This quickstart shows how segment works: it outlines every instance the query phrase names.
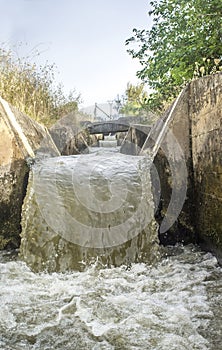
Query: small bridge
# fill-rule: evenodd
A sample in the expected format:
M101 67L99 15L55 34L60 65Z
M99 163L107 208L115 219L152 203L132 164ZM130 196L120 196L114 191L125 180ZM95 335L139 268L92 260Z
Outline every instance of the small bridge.
M130 127L130 123L126 121L123 122L122 120L121 122L118 120L112 120L114 121L109 121L90 123L92 124L87 125L87 129L88 129L90 134L102 134L107 135L111 133L112 134L114 134L118 132L124 132L128 131L129 127Z

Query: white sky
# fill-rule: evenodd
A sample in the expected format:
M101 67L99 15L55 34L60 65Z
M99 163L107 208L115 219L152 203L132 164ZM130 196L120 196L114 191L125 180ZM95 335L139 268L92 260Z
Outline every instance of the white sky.
M113 99L119 94L123 94L126 88L127 82L137 83L136 72L140 67L139 63L126 52L125 40L132 36L132 28L145 29L149 27L150 20L148 16L149 6L149 0L0 0L0 43L4 42L11 46L18 48L19 55L28 54L37 45L41 54L40 61L44 62L55 63L59 71L58 82L62 82L66 91L73 89L82 94L83 106L91 105L96 102L101 103ZM19 48L21 41L23 45ZM34 60L38 62L36 56Z

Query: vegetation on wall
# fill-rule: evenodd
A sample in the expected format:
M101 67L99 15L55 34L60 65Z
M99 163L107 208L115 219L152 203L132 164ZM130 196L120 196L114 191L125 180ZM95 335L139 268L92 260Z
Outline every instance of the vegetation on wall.
M55 79L55 65L46 63L47 64L37 67L36 64L30 63L28 58L17 58L11 50L0 47L0 95L10 103L35 120L48 126L50 126L56 121L68 113L78 110L78 104L80 100L80 95L74 90L67 95L65 94L61 85L55 85L54 81Z
M183 86L193 79L205 75L215 73L222 70L222 2L217 0L154 0L150 2L151 8L149 12L153 24L150 30L142 29L133 29L133 36L126 41L129 54L140 61L142 68L137 74L144 84L148 84L154 91L147 100L147 105L152 109L157 111L162 109L166 104L176 96Z

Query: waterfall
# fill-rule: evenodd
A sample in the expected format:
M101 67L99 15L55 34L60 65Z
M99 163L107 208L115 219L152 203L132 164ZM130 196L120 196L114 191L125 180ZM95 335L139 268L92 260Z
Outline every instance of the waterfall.
M99 140L99 147L117 147L117 140L115 135L107 135L109 136L104 136L104 140Z
M81 270L85 266L98 259L103 265L112 266L127 265L137 261L154 262L157 258L159 249L156 224L154 220L154 205L151 191L150 170L151 163L148 157L135 157L105 150L102 152L97 152L92 154L44 159L33 166L30 176L27 194L23 205L22 224L22 236L20 252L21 256L33 270L63 271L75 269Z

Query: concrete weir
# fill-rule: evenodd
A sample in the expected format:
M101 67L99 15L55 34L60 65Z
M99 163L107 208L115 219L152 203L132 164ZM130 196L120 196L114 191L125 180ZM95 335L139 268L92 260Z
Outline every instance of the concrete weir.
M222 133L222 72L195 80L188 84L165 114L152 127L140 125L130 125L127 135L121 147L121 153L143 156L147 154L153 156L153 165L151 169L152 187L155 204L155 218L159 225L159 239L162 244L168 244L197 242L205 249L214 253L221 264L222 262L222 145L221 139ZM25 195L28 175L27 158L35 157L39 151L43 156L50 155L58 156L60 154L46 128L40 125L16 110L5 101L0 98L0 242L0 248L19 245L20 224L22 203Z

